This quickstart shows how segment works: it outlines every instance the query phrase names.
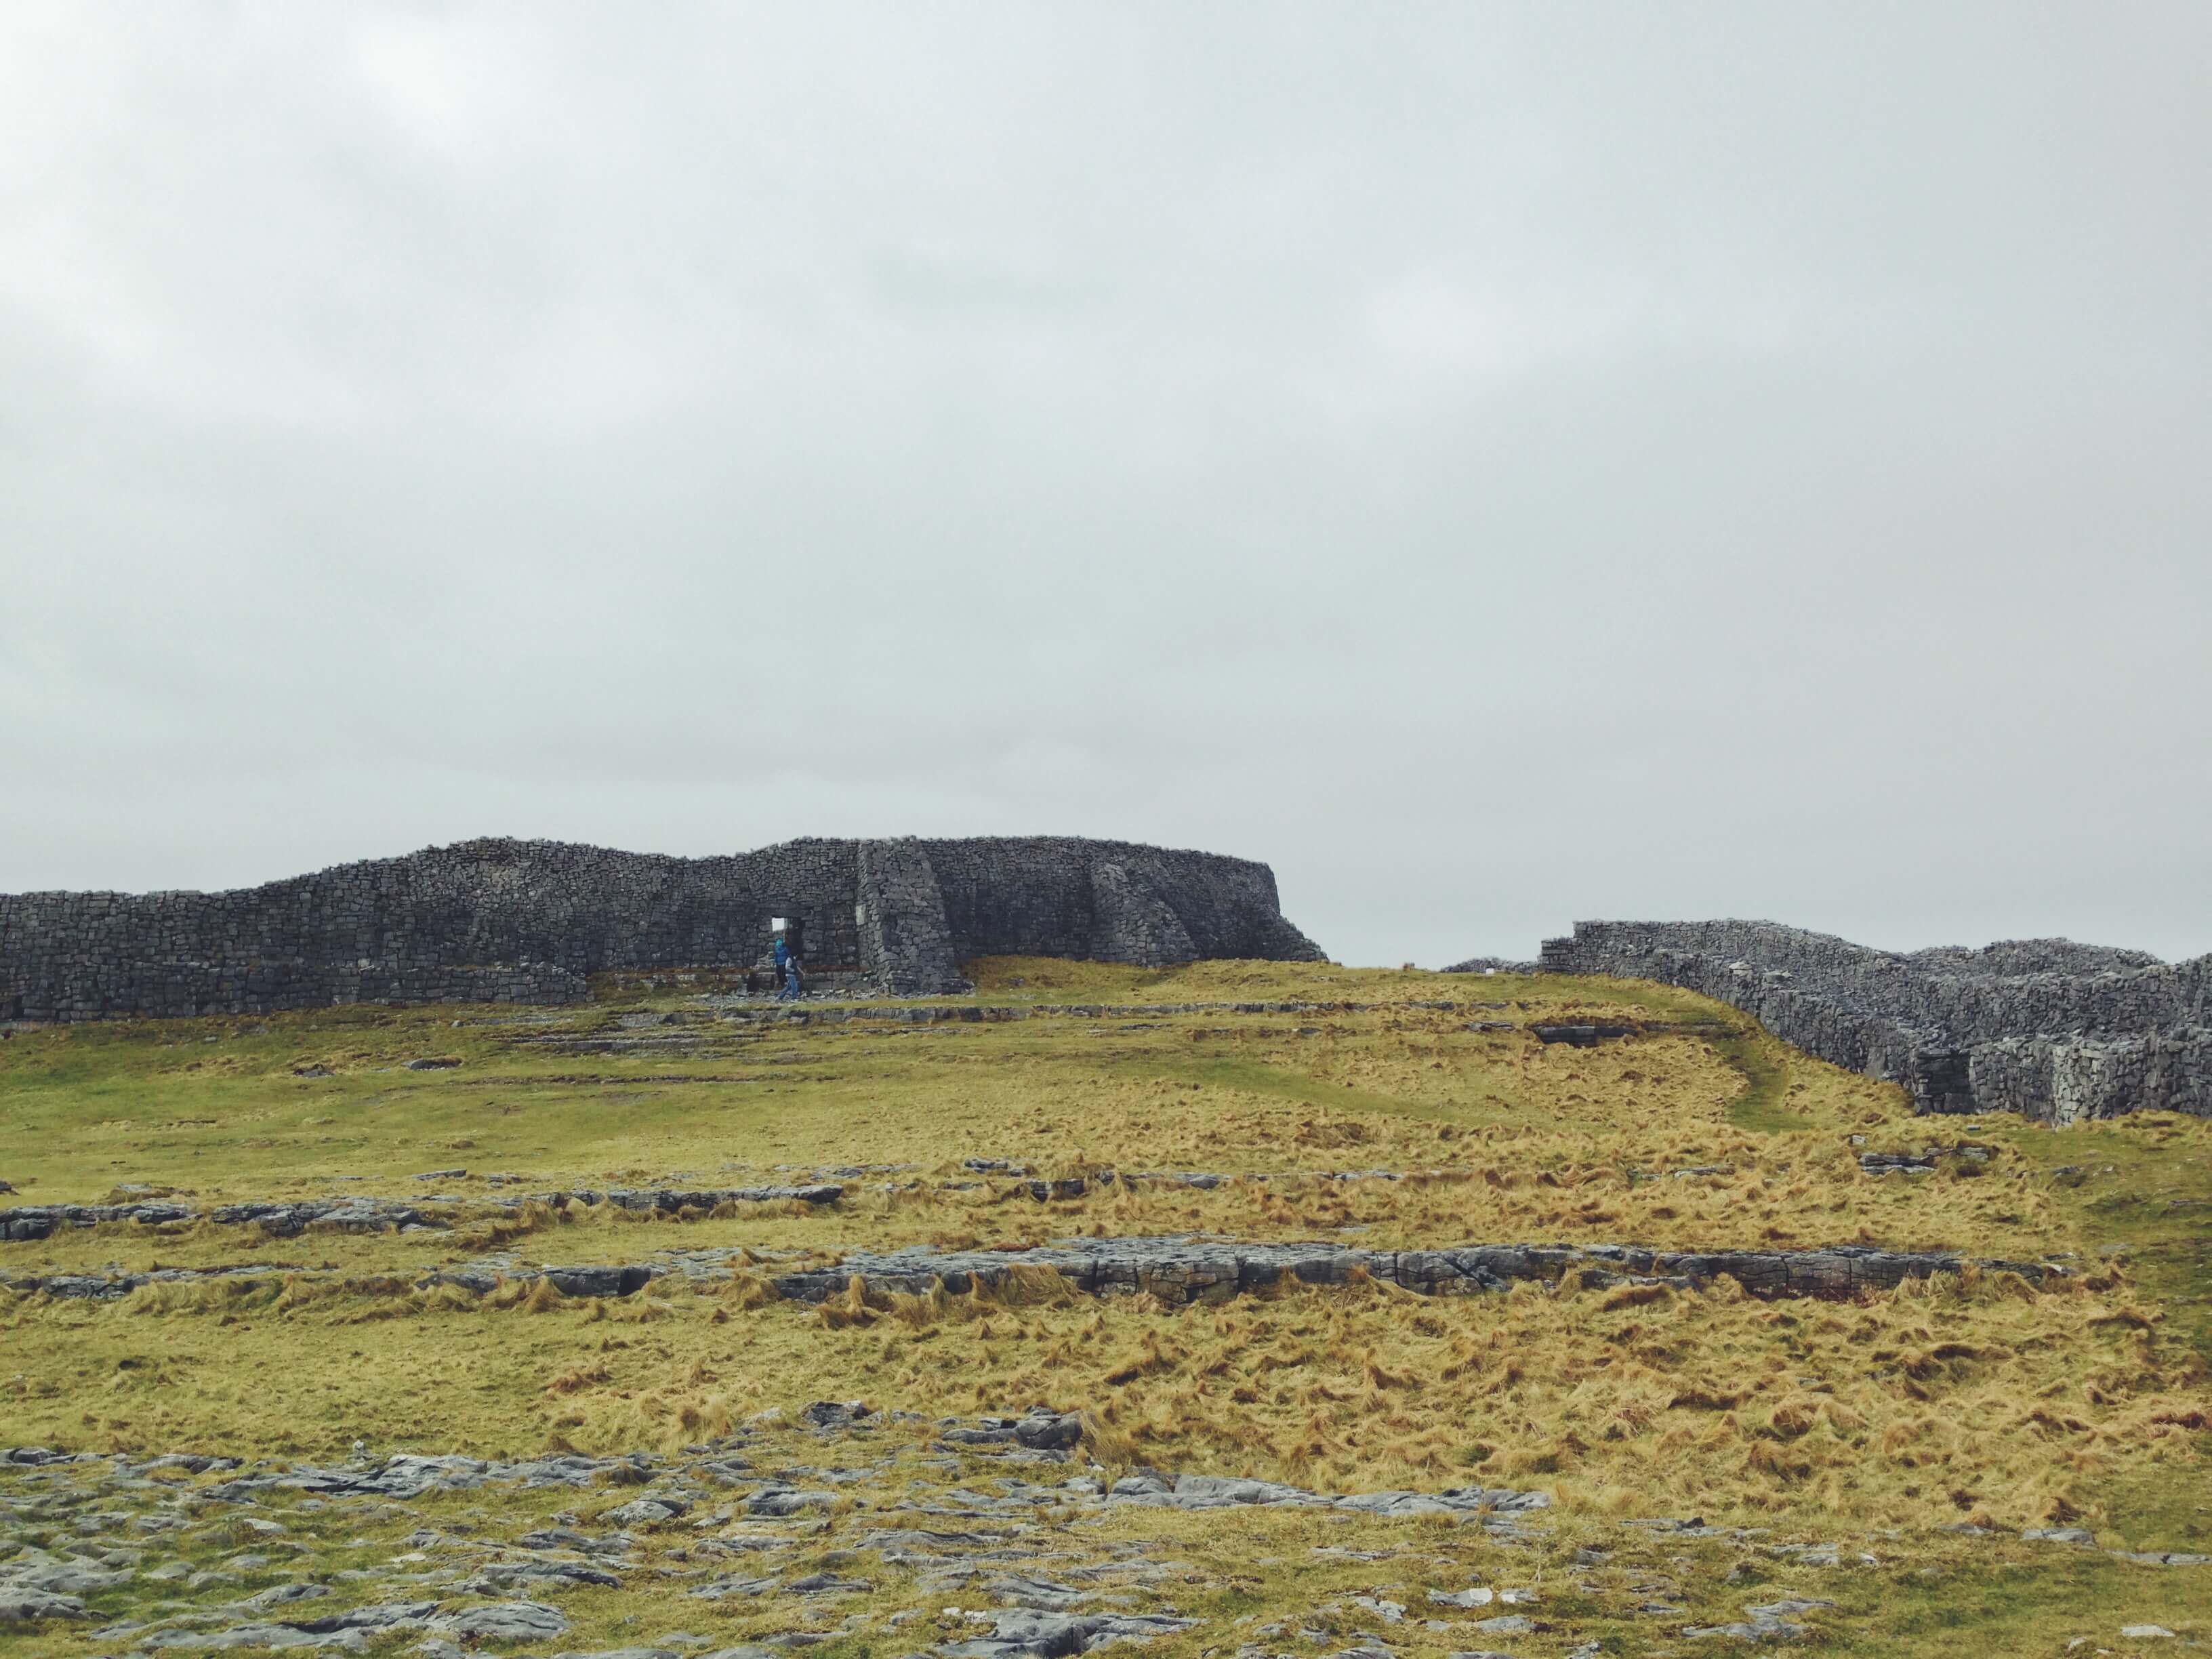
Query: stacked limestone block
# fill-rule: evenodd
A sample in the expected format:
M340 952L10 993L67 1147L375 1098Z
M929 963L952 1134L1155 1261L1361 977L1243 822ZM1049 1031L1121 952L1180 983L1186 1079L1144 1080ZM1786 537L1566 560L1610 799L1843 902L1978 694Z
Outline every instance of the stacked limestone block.
M1726 921L1688 923L1577 922L1572 937L1545 942L1540 963L1547 971L1610 974L1680 985L1748 1012L1775 1034L1834 1064L1905 1085L1922 1112L2011 1110L2055 1124L2159 1107L2212 1115L2212 1032L2205 1024L2212 956L2170 965L2144 953L2052 940L2002 942L1978 950L1948 947L1911 953L1885 952L1771 922Z
M997 954L1030 954L1152 964L1195 959L1320 960L1320 950L1282 915L1273 872L1264 863L1129 843L1054 838L978 838L920 842L937 877L957 952L963 957Z
M943 899L931 861L917 841L902 840L862 842L858 854L855 914L862 961L883 988L901 994L925 994L962 985L956 948L947 923Z
M1250 861L1122 843L1043 837L964 841L804 839L743 854L690 860L546 842L483 839L226 893L50 893L0 896L0 1018L59 1019L257 1013L357 1002L573 1002L586 995L586 975L600 970L696 966L755 967L765 963L774 916L804 922L810 967L851 969L901 994L964 989L958 963L984 954L1036 954L1158 964L1214 956L1312 960L1321 953L1280 915L1272 872Z

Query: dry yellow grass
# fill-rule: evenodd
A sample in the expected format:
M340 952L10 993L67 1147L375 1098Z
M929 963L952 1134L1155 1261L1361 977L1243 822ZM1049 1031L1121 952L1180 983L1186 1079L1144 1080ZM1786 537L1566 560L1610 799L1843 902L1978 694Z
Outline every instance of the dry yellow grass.
M0 1411L13 1440L98 1447L258 1450L331 1458L362 1437L379 1449L675 1449L762 1411L822 1398L866 1398L929 1415L1017 1412L1034 1403L1092 1413L1131 1460L1205 1472L1260 1475L1333 1489L1536 1484L1602 1513L1695 1510L1741 1520L1785 1512L1844 1523L1931 1526L1964 1519L2009 1527L2080 1519L2137 1535L2106 1494L2156 1474L2197 1482L2209 1401L2203 1364L2118 1272L2039 1292L2008 1274L1917 1283L1856 1304L1756 1302L1724 1283L1709 1292L1522 1285L1508 1295L1425 1299L1370 1283L1184 1309L1079 1296L1050 1277L992 1297L867 1297L854 1291L821 1307L776 1303L758 1274L741 1270L696 1289L664 1284L624 1303L564 1299L545 1285L511 1284L487 1296L410 1289L406 1279L147 1286L115 1305L23 1303L0 1322L11 1362Z

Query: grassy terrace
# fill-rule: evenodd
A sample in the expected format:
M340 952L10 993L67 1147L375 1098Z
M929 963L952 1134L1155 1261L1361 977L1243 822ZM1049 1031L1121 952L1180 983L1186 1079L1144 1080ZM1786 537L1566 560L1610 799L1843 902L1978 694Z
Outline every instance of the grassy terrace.
M678 1451L825 1398L938 1417L1052 1407L1088 1413L1086 1451L1103 1465L1269 1477L1330 1492L1478 1485L1548 1489L1549 1543L1521 1546L1512 1570L1553 1572L1539 1630L1499 1647L1540 1656L1595 1635L1607 1654L1691 1651L1572 1550L1620 1547L1624 1519L1686 1514L1875 1558L1822 1572L1721 1541L1651 1540L1618 1558L1713 1620L1759 1590L1824 1597L1826 1651L2042 1653L2141 1617L2212 1641L2212 1568L2154 1568L2017 1538L2022 1527L2080 1524L2112 1548L2212 1551L2212 1123L2150 1115L2052 1133L2005 1118L1915 1120L1900 1092L1798 1055L1717 1004L1655 985L1212 963L1170 973L1046 961L975 964L984 1003L1360 1002L1362 1012L1037 1018L1005 1024L766 1025L722 1020L697 981L610 987L586 1009L334 1010L260 1019L113 1024L22 1031L0 1048L0 1204L96 1202L147 1187L193 1204L350 1193L453 1199L447 1231L270 1239L246 1227L109 1225L0 1248L0 1272L21 1275L279 1262L335 1275L148 1288L98 1304L0 1292L0 1444L342 1461L357 1439L376 1452ZM1146 1297L1097 1301L1045 1281L1009 1296L780 1304L752 1267L613 1302L416 1286L424 1271L506 1251L520 1262L610 1262L709 1245L779 1253L1188 1231L1385 1248L1480 1241L1933 1248L2073 1267L2040 1289L2001 1272L1915 1285L1856 1304L1756 1302L1738 1291L1523 1285L1505 1295L1430 1300L1370 1284L1169 1309ZM1164 1538L1206 1585L1177 1602L1207 1622L1146 1649L1166 1659L1256 1639L1231 1621L1325 1593L1380 1593L1421 1561L1476 1547L1449 1525L1279 1512L1129 1517L1116 1511L1083 1535ZM836 1205L737 1205L679 1220L492 1200L547 1188L765 1184L857 1164ZM1191 1170L1270 1176L1204 1191L1142 1184L1045 1204L963 1164L1005 1158L1042 1174ZM644 1640L628 1592L579 1591L566 1650ZM1857 1155L1967 1140L1992 1149L1920 1176L1863 1174ZM348 1518L330 1548L386 1559L428 1510ZM1591 1019L1634 1024L1640 1034L1588 1049L1538 1043L1527 1024ZM27 1655L94 1650L82 1633L46 1626L14 1638ZM1408 1655L1484 1645L1425 1631L1412 1613L1394 1638ZM496 1499L515 1523L577 1503L572 1494ZM945 1638L930 1629L847 1643L895 1654ZM708 1628L676 1588L663 1628ZM492 1499L424 1500L462 1524ZM1364 1169L1423 1173L1398 1182L1318 1178ZM1314 1547L1385 1552L1360 1566ZM726 1639L769 1626L750 1608ZM879 1596L921 1595L894 1574Z

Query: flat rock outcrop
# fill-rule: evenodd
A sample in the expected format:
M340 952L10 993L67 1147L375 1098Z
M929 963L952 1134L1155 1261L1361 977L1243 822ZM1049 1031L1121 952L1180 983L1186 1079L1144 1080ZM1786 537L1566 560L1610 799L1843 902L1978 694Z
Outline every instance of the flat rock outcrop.
M939 1285L953 1295L1020 1286L1026 1277L1054 1273L1073 1290L1097 1296L1148 1293L1172 1304L1265 1292L1286 1284L1344 1286L1363 1278L1416 1294L1445 1296L1505 1291L1516 1281L1559 1282L1577 1273L1587 1288L1634 1282L1691 1288L1728 1276L1759 1297L1846 1298L1914 1279L1962 1272L1970 1261L1953 1253L1895 1251L1852 1244L1802 1249L1656 1250L1632 1245L1463 1244L1401 1250L1369 1249L1328 1243L1243 1242L1194 1236L1071 1239L1020 1249L948 1249L928 1246L842 1251L827 1263L762 1269L779 1297L815 1304L844 1293L856 1280L867 1294L926 1294ZM422 1280L486 1293L504 1281L548 1280L567 1295L627 1295L664 1276L703 1279L728 1273L737 1250L671 1251L637 1266L525 1266L508 1258L437 1270ZM2063 1271L2051 1264L1991 1261L1970 1265L2037 1280ZM59 1295L101 1295L85 1287L61 1288L26 1280L16 1286Z
M351 1003L574 1002L586 996L586 975L607 969L764 966L775 916L803 922L810 966L852 971L895 994L963 990L957 963L975 956L1022 954L1160 965L1200 958L1319 959L1319 949L1281 915L1273 875L1265 864L1203 853L1066 837L799 841L731 856L685 859L542 841L477 840L228 892L0 894L0 1020L234 1015Z
M924 1246L888 1252L852 1251L834 1266L770 1274L772 1284L787 1299L817 1302L844 1291L856 1277L871 1291L924 1292L939 1279L951 1293L1006 1285L1024 1270L1052 1270L1083 1292L1102 1295L1147 1291L1171 1303L1264 1291L1283 1282L1342 1285L1359 1275L1419 1294L1450 1295L1505 1290L1516 1280L1556 1281L1576 1271L1599 1285L1618 1279L1700 1284L1727 1275L1759 1296L1844 1297L1963 1267L1963 1258L1945 1253L1898 1252L1852 1245L1802 1250L1658 1251L1633 1246L1465 1244L1427 1249L1376 1250L1328 1243L1250 1243L1182 1237L1073 1239L1023 1250L944 1251ZM1994 1262L1981 1265L2039 1279L2048 1270L2039 1263Z
M218 1205L204 1210L168 1200L0 1206L0 1241L23 1242L46 1239L70 1229L118 1224L162 1225L202 1221L218 1226L257 1226L271 1237L291 1237L312 1229L345 1232L381 1232L450 1224L456 1207L514 1213L531 1203L608 1205L633 1213L669 1216L713 1212L723 1205L796 1202L818 1206L835 1202L845 1189L836 1182L810 1182L716 1188L574 1188L461 1200L451 1194L432 1194L417 1204L364 1195L325 1199L252 1200Z
M416 1283L486 1294L506 1284L545 1282L568 1297L628 1297L659 1280L696 1285L725 1279L735 1266L756 1262L779 1297L815 1304L845 1293L857 1281L867 1296L1018 1290L1050 1274L1078 1292L1101 1297L1144 1293L1176 1305L1270 1291L1287 1285L1346 1286L1363 1279L1423 1296L1455 1296L1505 1291L1516 1282L1559 1283L1577 1273L1583 1289L1650 1284L1691 1290L1728 1277L1759 1297L1846 1299L1906 1281L1968 1270L2014 1273L2032 1282L2066 1273L2058 1263L1973 1260L1945 1251L1897 1251L1853 1244L1796 1249L1658 1250L1634 1245L1462 1244L1402 1250L1369 1249L1328 1243L1244 1242L1194 1236L1075 1238L1019 1249L856 1249L781 1266L759 1250L723 1246L659 1252L641 1261L597 1264L527 1264L510 1252L426 1273ZM46 1276L0 1274L0 1291L69 1300L113 1301L147 1285L287 1275L320 1280L340 1277L337 1271L269 1265Z

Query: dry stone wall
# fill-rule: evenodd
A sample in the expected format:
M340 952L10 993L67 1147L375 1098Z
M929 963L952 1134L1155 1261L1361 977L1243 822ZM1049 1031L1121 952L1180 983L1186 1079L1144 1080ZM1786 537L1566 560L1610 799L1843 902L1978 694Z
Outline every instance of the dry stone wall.
M1314 944L1282 916L1273 872L1264 863L1117 842L1031 838L976 838L915 842L934 873L957 955L1032 954L1145 964L1211 958L1313 960L1322 956Z
M2212 1030L2206 1024L2212 956L2170 965L2144 953L2055 940L2008 941L1978 950L1948 947L1910 953L1881 952L1833 937L1763 921L1577 922L1572 936L1545 942L1539 964L1544 970L1650 978L1697 991L1750 1012L1776 1035L1834 1064L1905 1085L1922 1112L2014 1111L2054 1123L2158 1107L2212 1115Z
M917 841L863 842L858 850L855 915L860 958L872 965L884 989L901 994L927 994L961 984L958 964L960 956L949 927L943 899L932 862Z
M959 961L984 954L1032 954L1151 963L1227 956L1316 960L1322 953L1280 915L1273 872L1252 861L1118 842L1038 837L977 840L799 840L747 854L691 860L548 842L482 839L230 892L0 894L0 1018L56 1019L252 1013L357 1002L574 1001L586 994L585 975L610 969L765 964L772 917L800 919L811 964L855 969L893 992L962 990Z

